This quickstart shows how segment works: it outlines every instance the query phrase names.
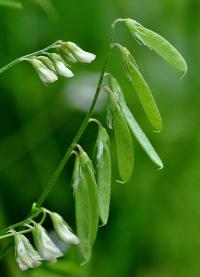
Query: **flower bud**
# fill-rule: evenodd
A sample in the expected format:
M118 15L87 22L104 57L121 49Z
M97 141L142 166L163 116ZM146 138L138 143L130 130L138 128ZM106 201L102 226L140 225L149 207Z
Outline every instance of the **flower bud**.
M48 235L47 231L39 224L35 224L34 228L32 230L34 241L37 249L41 257L46 260L52 262L56 262L58 257L64 256L63 255L62 253L53 242Z
M66 51L66 50L65 48L64 53L65 59L69 62L73 63L77 63L78 62L76 58L74 57L72 53Z
M69 226L68 225L60 215L56 213L51 212L50 214L51 220L52 218L53 225L57 235L61 240L66 242L68 243L75 244L75 245L79 244L79 240L77 236L72 233Z
M61 56L55 53L53 53L49 54L49 55L52 60L59 75L61 75L61 76L69 78L74 76L73 72L66 66L64 61L63 60Z
M74 43L69 41L70 42L65 42L61 44L61 46L65 53L73 62L78 61L76 62L87 63L91 63L96 57L96 55L85 51L83 50L78 46Z
M43 56L37 56L38 61L39 60L52 71L56 74L56 70L53 63L50 59L49 57Z
M35 58L31 58L33 59L28 59L28 61L32 64L39 76L42 82L44 82L46 84L55 82L58 78L56 74L45 65L39 60Z
M42 260L42 259L38 253L33 247L30 243L29 241L24 235L15 233L17 234L14 235L15 245L15 252L16 260L18 264L20 269L23 271L27 270L28 268L32 268L37 267L41 264L40 260Z

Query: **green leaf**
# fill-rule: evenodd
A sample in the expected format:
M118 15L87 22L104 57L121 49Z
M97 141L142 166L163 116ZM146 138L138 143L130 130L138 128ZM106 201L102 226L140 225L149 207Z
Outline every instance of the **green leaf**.
M112 119L114 132L116 143L116 144L118 163L119 172L123 182L127 182L131 178L133 170L134 164L134 152L133 143L130 131L126 121L122 113L118 97L114 92L110 92L110 102L109 107L111 111L112 115Z
M159 132L162 128L162 120L158 109L152 94L151 90L140 72L132 56L128 50L128 49L120 45L118 45L118 47L122 56L122 59L125 67L127 71L127 75L131 82L139 98L145 112L150 122L154 128Z
M121 89L119 84L115 78L110 76L110 85L113 91L117 93L119 97L120 101L121 108L131 131L132 131L132 133L139 143L149 157L160 169L163 168L163 164L160 158L153 147L149 140L135 119L133 115L127 105L124 98L123 93Z
M140 24L134 20L130 19L125 19L125 22L132 35L144 45L154 51L173 67L182 72L185 74L187 73L187 65L184 59L181 54L177 51L175 47L170 44L167 40L158 34L144 27Z
M99 218L98 195L97 186L91 161L85 152L82 149L79 155L80 159L80 168L79 172L80 178L78 186L75 192L75 200L76 216L77 230L78 236L80 240L80 247L81 251L86 263L90 260L91 256L92 248L94 242L96 238L98 227Z
M110 203L111 187L111 163L110 146L110 142L108 134L105 128L100 125L99 128L97 138L96 149L97 147L97 174L98 178L97 179L99 198L99 207L100 217L103 224L104 225L106 225L108 220Z

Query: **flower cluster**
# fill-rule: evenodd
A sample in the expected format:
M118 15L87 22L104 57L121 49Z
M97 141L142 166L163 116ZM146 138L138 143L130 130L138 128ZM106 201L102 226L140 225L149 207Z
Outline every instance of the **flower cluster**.
M56 45L52 49L56 50L59 53L52 52L48 52L44 51L38 55L33 56L24 58L24 60L30 62L35 69L39 77L43 83L47 84L52 83L58 80L58 75L68 78L74 77L74 75L70 68L70 63L78 63L76 62L85 63L91 63L96 57L96 55L85 51L78 46L74 43L69 41L69 42L58 41Z
M15 247L15 255L18 266L23 272L29 268L34 268L40 266L42 259L50 262L55 263L59 257L63 256L63 254L49 236L47 232L43 226L39 223L32 221L33 225L34 226L26 224L31 230L33 237L34 242L36 249L32 246L28 239L22 233L11 230L14 237ZM52 220L53 225L55 230L55 232L59 239L69 244L73 244L75 245L79 244L79 238L73 233L68 225L60 215L54 212L50 212L49 210L43 209L44 215L49 214Z

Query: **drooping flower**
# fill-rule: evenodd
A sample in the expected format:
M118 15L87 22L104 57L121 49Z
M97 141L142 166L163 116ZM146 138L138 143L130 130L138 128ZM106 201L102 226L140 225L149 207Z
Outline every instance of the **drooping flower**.
M63 255L63 254L54 243L50 238L46 230L39 224L35 224L32 230L34 241L37 249L41 257L45 260L52 262L56 262L58 257L64 256Z
M46 84L55 82L58 78L57 75L44 64L39 60L35 58L30 58L32 59L27 59L33 66L38 74L41 81L45 83Z
M60 215L54 212L50 212L50 216L52 220L54 228L58 237L62 240L68 243L75 244L75 245L79 244L79 239L76 235L72 233L69 226L68 225Z
M40 261L42 260L41 256L39 254L33 247L29 241L24 235L15 233L17 234L14 234L15 246L15 254L16 260L18 264L20 269L23 271L27 270L29 268L33 268L38 267L41 263Z
M69 78L74 76L73 72L68 68L60 55L55 53L53 53L49 54L49 55L53 62L55 66L57 73L62 76L65 77Z
M79 46L72 42L68 41L69 42L62 42L61 44L61 48L69 59L71 59L72 62L91 63L94 59L95 61L96 56L95 54L87 52L80 48Z

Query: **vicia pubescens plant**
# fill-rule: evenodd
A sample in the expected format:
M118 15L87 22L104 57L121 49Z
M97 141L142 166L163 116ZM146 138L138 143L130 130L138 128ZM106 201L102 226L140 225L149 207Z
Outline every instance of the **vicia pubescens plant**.
M83 263L88 262L92 254L92 247L96 238L100 219L103 226L108 222L111 191L111 167L112 159L110 149L110 140L107 128L97 119L92 118L92 113L101 90L106 92L108 96L107 117L107 124L109 129L113 129L115 140L119 173L120 178L119 182L124 183L128 182L132 177L134 165L134 152L133 141L137 140L147 155L159 169L163 168L163 163L149 140L139 125L127 104L121 87L117 79L106 72L113 48L119 50L125 74L133 87L138 97L146 115L154 130L160 132L162 128L162 119L152 92L141 72L135 58L126 47L114 41L114 30L117 24L124 24L134 38L141 46L145 46L155 52L173 67L185 75L187 71L187 66L183 57L166 39L131 19L116 19L112 25L112 37L110 46L97 86L95 95L87 114L75 137L47 185L25 220L8 227L0 232L0 239L14 237L16 260L21 270L39 266L43 260L54 262L64 255L49 235L43 226L46 215L50 216L54 230L58 238L66 243L78 245L83 259ZM44 84L49 84L58 80L59 76L70 78L74 76L72 68L74 63L90 63L95 60L95 55L85 51L72 42L57 41L51 45L34 53L23 56L0 69L0 74L20 62L29 62L34 68L39 77ZM42 207L43 203L55 185L71 154L75 154L75 162L72 177L72 184L75 201L77 237L61 216ZM96 123L98 127L98 131L95 149L95 160L91 160L87 154L78 143L90 121ZM32 232L35 249L24 234ZM4 249L1 257L6 253Z
M42 208L39 210L43 213L43 217L41 222L37 223L31 219L29 224L27 223L24 224L25 230L21 231L17 231L12 229L8 232L7 236L13 236L15 244L15 255L19 268L23 271L29 268L33 268L37 267L41 265L41 261L48 261L53 263L57 261L57 258L62 257L63 254L52 240L45 229L42 225L43 221L45 220L46 214L50 215L54 228L56 234L58 238L62 241L66 243L75 245L79 244L79 240L77 236L73 233L68 225L60 215L54 212L51 212L46 209ZM34 242L36 250L29 241L24 234L28 233L32 232Z

